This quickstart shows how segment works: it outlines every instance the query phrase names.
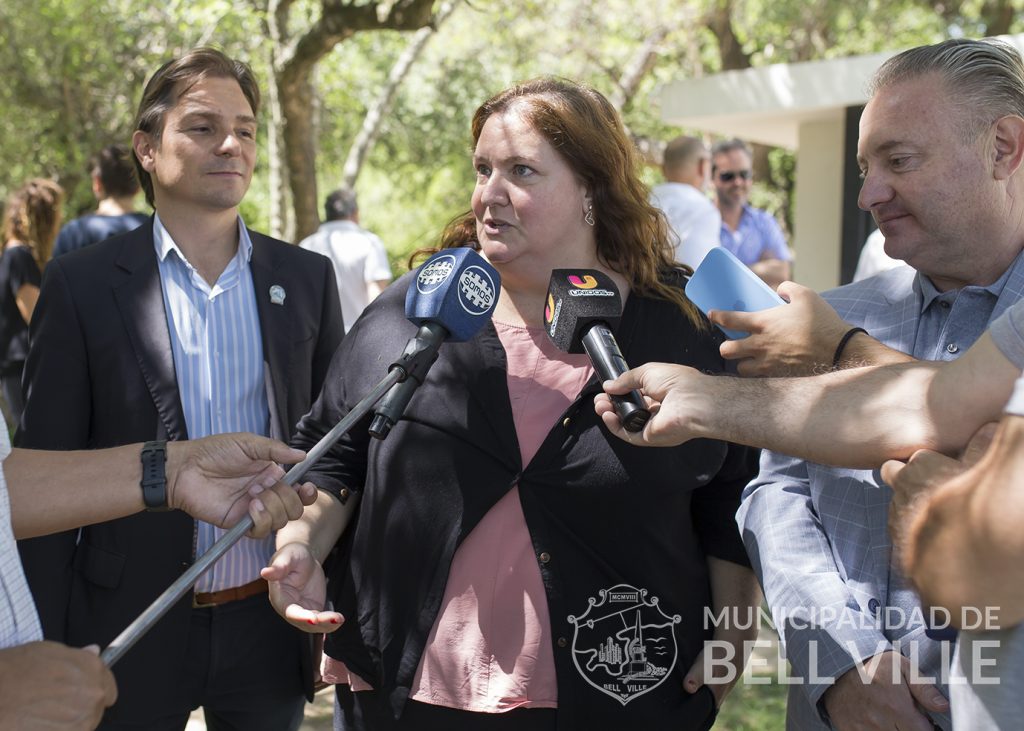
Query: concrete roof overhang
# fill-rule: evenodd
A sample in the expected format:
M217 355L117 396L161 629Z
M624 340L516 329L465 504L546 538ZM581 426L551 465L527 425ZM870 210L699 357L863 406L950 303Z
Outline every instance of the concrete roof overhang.
M806 122L840 120L846 108L864 104L867 100L867 84L877 68L898 50L881 53L808 62L775 65L725 72L701 78L681 80L667 84L661 90L662 117L665 121L679 126L724 136L732 136L768 145L797 149L799 126ZM999 37L1024 52L1024 33Z

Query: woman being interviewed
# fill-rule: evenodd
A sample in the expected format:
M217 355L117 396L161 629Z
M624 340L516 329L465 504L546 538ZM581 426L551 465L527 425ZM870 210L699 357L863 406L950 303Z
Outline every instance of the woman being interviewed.
M339 681L336 727L348 729L586 729L597 728L694 729L709 728L727 684L703 685L700 653L713 634L704 610L756 606L758 594L733 517L743 487L756 469L752 452L709 440L656 451L633 447L609 434L592 408L600 386L586 356L560 353L548 339L541 321L552 268L599 269L628 297L616 337L628 362L667 361L720 372L719 342L681 292L683 273L673 267L664 219L647 202L633 151L615 111L599 92L567 81L544 78L508 89L485 103L473 116L475 186L471 211L448 226L441 247L474 246L501 272L501 290L493 321L468 343L448 343L386 442L371 441L359 425L306 476L322 489L318 503L277 535L278 551L264 575L271 580L271 599L282 615L309 632L339 630L327 639L328 671ZM310 447L374 385L416 328L403 317L408 274L368 307L336 353L323 393L299 426L294 444ZM328 570L330 599L339 613L326 610L322 562L338 543Z

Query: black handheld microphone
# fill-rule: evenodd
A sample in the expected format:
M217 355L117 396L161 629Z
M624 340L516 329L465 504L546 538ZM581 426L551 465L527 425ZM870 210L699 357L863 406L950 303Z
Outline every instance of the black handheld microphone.
M563 352L574 353L586 352L602 381L615 379L629 369L612 332L621 318L621 298L612 279L598 270L557 269L552 271L545 308L544 319L546 330L553 343ZM632 432L641 431L651 415L639 391L634 390L624 396L611 396L616 411L625 429Z
M395 384L379 403L369 429L370 435L383 440L403 414L416 389L423 383L427 371L436 359L442 341L462 342L471 339L489 319L495 308L500 290L500 274L482 257L470 248L445 249L430 257L418 270L407 292L405 307L406 318L421 327L414 337L409 340L401 357L390 365L389 371L400 367L406 376Z

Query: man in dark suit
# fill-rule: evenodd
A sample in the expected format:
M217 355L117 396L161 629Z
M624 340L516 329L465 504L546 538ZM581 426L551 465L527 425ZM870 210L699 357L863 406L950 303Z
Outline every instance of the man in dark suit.
M249 431L286 439L319 391L343 330L333 272L328 259L246 229L237 212L255 165L259 90L250 68L210 49L196 49L162 67L147 84L136 120L133 148L140 181L157 215L139 229L55 260L46 271L36 312L25 379L27 403L17 445L51 449L99 448L147 440L177 440L230 431ZM279 731L298 728L312 685L311 647L302 635L276 617L258 573L272 553L273 540L244 539L202 576L193 596L182 601L114 668L120 694L100 729L180 731L194 708L203 705L209 728ZM176 513L145 513L20 545L46 636L76 645L109 642L218 538L217 528Z

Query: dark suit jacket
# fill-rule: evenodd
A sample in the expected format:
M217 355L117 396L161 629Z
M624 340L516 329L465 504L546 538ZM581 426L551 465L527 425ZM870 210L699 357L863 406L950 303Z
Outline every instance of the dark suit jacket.
M59 450L103 448L155 439L188 439L176 378L151 223L138 229L52 261L46 269L32 323L32 345L25 369L26 409L15 443L22 447ZM193 521L187 514L176 512L146 513L83 528L76 543L76 531L19 543L22 557L47 637L79 646L94 642L106 646L187 568L192 561ZM333 271L327 258L250 231L253 247L250 264L260 322L272 436L286 441L319 392L332 355L344 333ZM184 658L191 608L186 596L114 667L121 698L109 717L160 709L160 687L173 687ZM280 284L287 294L283 305L271 304L268 288ZM311 676L304 679L311 693Z

